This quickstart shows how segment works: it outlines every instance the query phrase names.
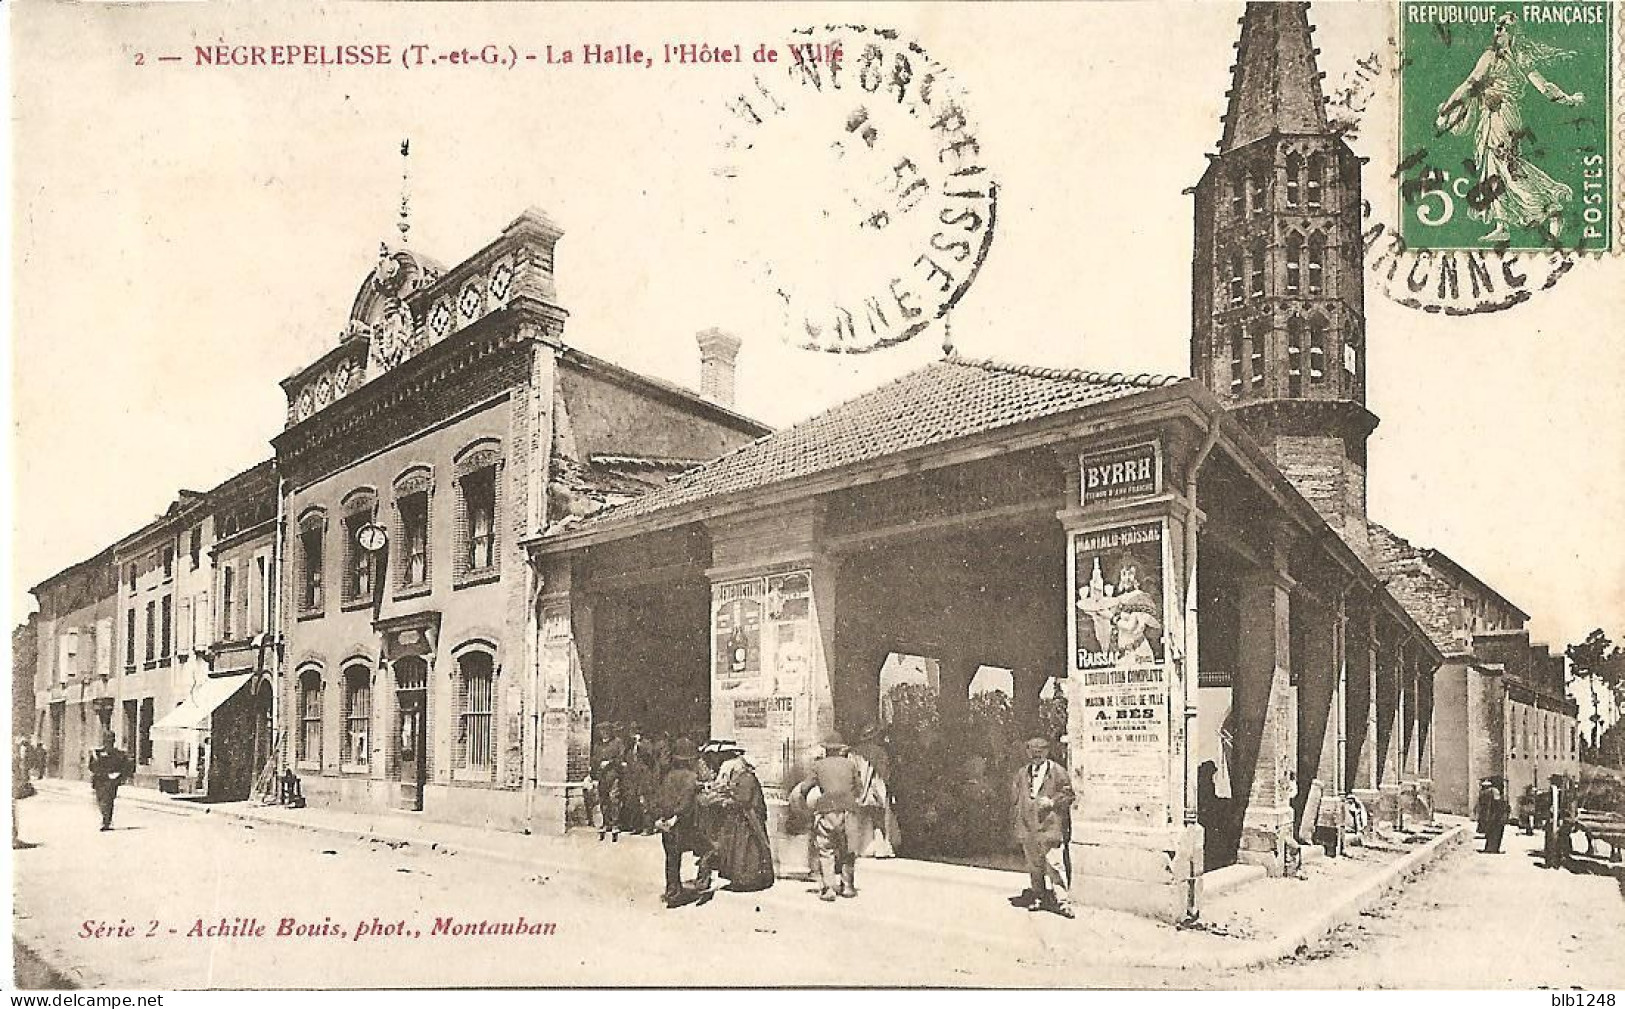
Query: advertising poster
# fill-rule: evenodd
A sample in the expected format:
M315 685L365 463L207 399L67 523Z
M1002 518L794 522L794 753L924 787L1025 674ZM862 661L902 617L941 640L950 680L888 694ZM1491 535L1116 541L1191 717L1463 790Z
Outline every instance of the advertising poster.
M1164 569L1163 564L1164 525L1159 521L1075 534L1071 543L1074 580L1075 669L1131 668L1162 663L1165 653L1163 614Z

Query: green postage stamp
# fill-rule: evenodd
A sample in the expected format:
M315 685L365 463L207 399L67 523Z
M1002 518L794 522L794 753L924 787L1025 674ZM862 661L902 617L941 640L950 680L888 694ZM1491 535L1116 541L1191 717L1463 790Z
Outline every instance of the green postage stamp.
M1399 6L1400 80L1399 171L1401 235L1415 249L1559 249L1592 253L1617 249L1612 138L1616 11L1612 2L1403 2Z

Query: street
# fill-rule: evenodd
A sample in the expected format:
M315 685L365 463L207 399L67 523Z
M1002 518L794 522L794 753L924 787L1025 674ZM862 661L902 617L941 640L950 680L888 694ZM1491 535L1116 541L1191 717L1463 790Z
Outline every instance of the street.
M1182 940L1171 928L1103 936L1087 916L1077 922L1009 910L997 895L940 900L863 883L858 900L825 906L803 894L807 884L783 879L766 896L720 891L708 904L669 911L659 906L659 847L648 838L626 838L614 855L648 867L647 885L618 884L603 876L578 877L416 845L392 846L348 836L122 802L113 832L99 834L88 791L82 798L46 792L20 805L22 834L37 846L17 852L16 938L77 985L139 988L604 985L1033 985L1256 988L1622 986L1625 978L1625 893L1618 865L1598 872L1544 872L1529 855L1534 839L1511 834L1508 854L1488 857L1459 846L1400 895L1292 960L1253 970L1212 972L1083 965L1068 951L1113 948L1128 934ZM519 923L529 935L481 935L481 923Z

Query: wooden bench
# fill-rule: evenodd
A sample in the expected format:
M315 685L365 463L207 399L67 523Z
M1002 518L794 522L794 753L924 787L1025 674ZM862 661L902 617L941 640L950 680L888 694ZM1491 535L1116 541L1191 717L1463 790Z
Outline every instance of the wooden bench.
M1594 855L1595 842L1599 840L1606 842L1610 848L1610 862L1621 861L1622 848L1625 848L1625 816L1611 812L1581 810L1574 819L1579 829L1585 833L1587 840L1587 855Z

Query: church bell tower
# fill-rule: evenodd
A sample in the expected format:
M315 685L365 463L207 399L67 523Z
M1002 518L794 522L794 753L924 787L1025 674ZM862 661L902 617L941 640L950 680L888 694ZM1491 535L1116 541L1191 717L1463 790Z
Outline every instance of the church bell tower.
M1328 125L1306 3L1249 3L1245 10L1219 146L1195 190L1195 245L1193 263L1192 373L1220 398L1292 483L1357 553L1369 556L1366 504L1366 442L1378 419L1366 409L1365 326L1360 221L1360 160Z

